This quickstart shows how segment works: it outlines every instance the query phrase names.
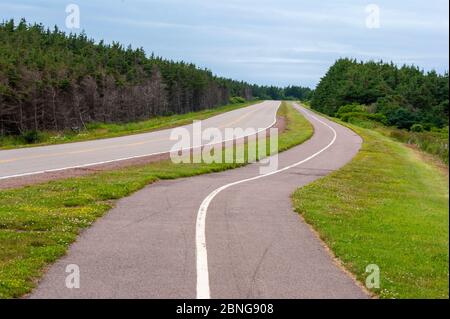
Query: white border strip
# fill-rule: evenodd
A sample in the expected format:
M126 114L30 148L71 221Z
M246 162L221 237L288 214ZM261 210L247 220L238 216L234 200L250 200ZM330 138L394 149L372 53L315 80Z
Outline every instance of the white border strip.
M103 161L74 166L70 166L62 168L52 169L12 175L1 177L0 176L0 180L36 175L56 172L73 169L90 167L122 161L141 158L151 156L166 154L170 154L170 151L159 152L153 153L122 158L105 161ZM279 102L274 118L273 122L268 126L260 129L256 131L256 133L241 136L241 137L224 140L218 143L211 143L203 144L194 148L192 147L180 149L179 151L192 150L196 150L203 147L222 143L227 142L233 140L237 140L251 136L255 135L270 128L276 124L278 110L281 105L281 102Z
M206 197L200 206L197 214L196 227L196 260L197 282L197 299L210 299L209 274L206 241L206 219L208 207L213 199L222 191L233 186L246 182L255 180L282 172L302 164L314 158L332 146L335 142L337 138L337 133L334 128L329 125L315 116L301 109L300 109L303 113L329 128L333 133L333 139L327 146L305 159L293 164L272 172L265 174L227 184L215 190Z

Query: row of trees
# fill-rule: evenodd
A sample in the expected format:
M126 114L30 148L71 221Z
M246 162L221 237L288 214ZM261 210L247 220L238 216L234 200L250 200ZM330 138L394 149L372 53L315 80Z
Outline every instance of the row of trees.
M228 103L231 97L241 97L247 100L257 97L266 98L279 98L284 95L284 90L271 87L262 87L215 76L208 69L200 69L191 63L169 61L153 55L147 56L142 48L137 49L125 48L118 43L106 44L102 41L97 44L83 33L77 35L64 33L56 28L52 30L46 29L40 24L28 25L24 19L17 24L11 20L0 24L0 134L20 134L33 130L61 130L73 127L82 127L91 121L108 122L124 122L145 119L153 116L194 111L210 108ZM299 98L304 93L298 88L288 88L289 96Z
M301 100L303 101L312 99L313 90L307 87L295 86L290 86L283 88L272 86L262 86L252 85L252 93L259 98L263 99L282 100Z
M353 104L366 105L370 113L375 113L385 116L389 125L394 125L400 128L409 128L416 124L420 124L429 127L442 127L448 125L449 107L449 80L448 73L441 75L433 71L426 73L414 66L404 66L399 68L392 63L376 62L360 62L350 59L340 59L332 66L318 84L311 101L312 108L330 115L335 115L341 106Z

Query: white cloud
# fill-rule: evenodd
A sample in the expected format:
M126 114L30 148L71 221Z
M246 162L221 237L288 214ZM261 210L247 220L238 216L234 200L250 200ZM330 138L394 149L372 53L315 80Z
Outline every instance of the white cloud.
M193 62L203 67L207 67L220 75L266 84L295 84L314 85L338 57L354 57L360 59L381 59L398 63L414 63L427 69L434 68L441 72L448 69L448 0L412 0L407 3L398 1L376 0L381 10L381 29L370 30L365 27L366 13L364 9L372 1L348 0L319 1L293 0L125 0L120 1L76 0L81 9L82 29L97 40L118 41L126 45L130 43L135 47L144 47L147 52L153 52L166 58ZM38 2L33 0L2 0L0 7L0 19L25 17L30 22L41 22L50 27L57 24L63 27L64 19L64 4L59 0L42 0Z

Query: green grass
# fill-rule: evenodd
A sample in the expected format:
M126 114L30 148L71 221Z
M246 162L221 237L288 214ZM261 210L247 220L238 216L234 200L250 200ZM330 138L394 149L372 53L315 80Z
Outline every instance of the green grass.
M35 146L39 146L84 141L104 138L108 138L147 132L180 126L192 123L193 120L203 120L207 118L237 109L255 104L261 101L249 101L247 102L231 104L212 109L208 109L200 111L166 116L159 116L143 121L118 124L108 123L90 123L86 125L86 129L79 132L75 132L68 130L61 132L55 132L51 131L43 132L29 132L21 136L0 136L0 149L6 149Z
M174 164L168 160L143 166L50 182L14 190L5 190L0 192L0 298L19 297L31 291L46 266L65 254L68 247L76 238L80 231L87 227L113 207L116 200L125 197L149 184L162 179L171 179L221 171L241 166L241 164ZM278 114L286 118L287 126L279 139L279 149L284 150L301 143L309 138L313 132L312 126L302 115L283 102Z
M441 161L448 166L449 164L449 139L448 126L447 131L443 130L439 131L431 132L426 131L422 132L411 132L406 130L402 130L394 128L383 129L383 133L403 143L411 144L412 145L416 145L419 149L436 157Z
M364 118L349 118L348 122L357 126L374 130L405 144L414 145L421 150L435 157L448 166L449 164L449 134L448 127L441 129L434 128L430 131L417 132L409 131L405 129L401 129L394 127L389 127L375 121L371 121Z
M322 238L344 265L349 270L364 284L366 276L365 269L368 264L377 264L381 271L381 287L372 291L381 298L448 298L449 294L449 240L449 190L447 177L433 165L425 162L412 150L382 134L372 130L349 124L347 125L364 139L362 149L351 162L342 169L330 175L296 191L293 195L294 208L317 230Z

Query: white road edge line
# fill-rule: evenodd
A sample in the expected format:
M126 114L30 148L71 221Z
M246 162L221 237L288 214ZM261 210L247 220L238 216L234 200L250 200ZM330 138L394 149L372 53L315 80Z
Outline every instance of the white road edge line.
M208 208L212 200L222 191L230 187L246 182L255 180L282 172L302 164L314 158L332 146L335 142L337 138L337 133L334 128L310 113L305 111L301 108L297 108L303 113L329 128L334 134L332 141L324 148L305 159L293 164L272 172L265 174L227 184L215 190L208 195L201 204L197 214L196 227L196 261L197 281L196 292L197 299L210 299L209 274L206 241L206 217Z
M66 170L89 167L106 164L134 159L170 153L170 151L166 151L160 152L153 153L122 158L105 161L90 163L86 164L54 169L38 171L26 173L12 175L0 177L0 180L36 175L48 173L52 173ZM278 110L281 104L281 101L275 113L274 121L270 125L265 128L259 129L256 133L244 135L238 138L223 140L218 144L226 142L233 140L237 140L258 134L260 132L268 129L276 124ZM180 149L180 151L191 150L189 149L196 150L202 147L208 146L215 145L215 143L207 143L194 148L193 147Z

